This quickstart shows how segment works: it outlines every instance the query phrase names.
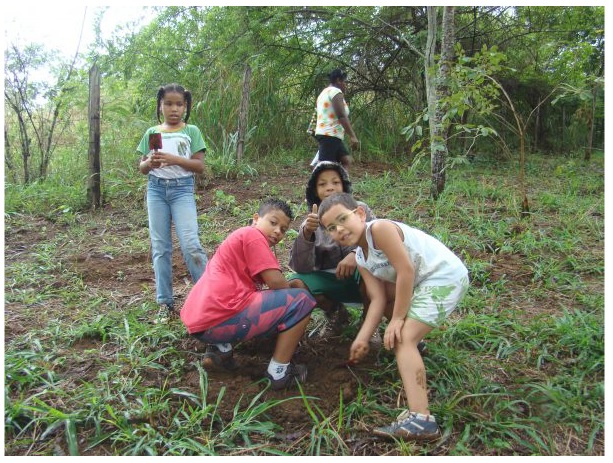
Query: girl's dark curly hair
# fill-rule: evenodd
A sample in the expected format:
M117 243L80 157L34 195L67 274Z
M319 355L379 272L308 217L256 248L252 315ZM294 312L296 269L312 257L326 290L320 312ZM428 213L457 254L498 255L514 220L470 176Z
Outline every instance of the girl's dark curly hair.
M192 101L192 97L191 92L187 90L182 86L176 83L167 84L167 85L159 87L157 94L157 98L156 113L158 122L162 123L161 117L161 113L160 106L163 99L166 93L178 93L183 95L186 103L186 111L184 121L187 122L189 118L191 111Z
M314 204L320 205L321 200L317 195L317 181L320 174L326 170L333 170L337 172L341 179L343 187L343 192L348 193L352 193L352 184L345 169L338 163L330 161L320 161L314 168L306 186L306 192L305 194L309 212Z

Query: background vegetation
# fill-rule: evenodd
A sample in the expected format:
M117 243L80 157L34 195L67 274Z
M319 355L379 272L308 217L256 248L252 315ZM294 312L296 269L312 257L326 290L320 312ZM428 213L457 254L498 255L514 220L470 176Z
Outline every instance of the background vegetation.
M410 164L414 157L427 152L426 90L424 60L428 23L425 7L156 7L153 21L136 31L130 24L120 27L110 40L100 39L80 58L63 64L39 43L20 49L9 44L5 52L5 178L9 184L29 183L59 176L63 185L80 184L87 173L83 159L88 150L87 127L88 68L95 62L102 71L102 131L103 183L113 182L118 171L133 172L133 149L146 127L154 124L156 88L168 82L179 82L193 92L195 110L191 120L202 129L210 146L209 155L226 165L233 163L242 81L246 65L252 68L246 161L272 158L287 150L314 152L315 145L305 132L319 92L327 84L326 73L338 66L348 70L350 82L347 98L351 107L351 118L362 144L357 159L389 159ZM521 138L530 151L558 156L581 152L589 155L593 146L602 148L604 137L604 7L474 7L456 7L455 17L456 59L451 76L449 97L445 102L445 116L450 122L446 141L451 161L490 153L498 158L517 156ZM50 69L57 79L52 82L35 81L33 70L43 67ZM511 105L526 127L520 138Z

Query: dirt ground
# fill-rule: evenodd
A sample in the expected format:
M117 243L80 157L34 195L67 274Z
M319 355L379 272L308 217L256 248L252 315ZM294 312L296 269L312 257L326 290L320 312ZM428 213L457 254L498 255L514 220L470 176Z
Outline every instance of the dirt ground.
M345 405L359 394L359 387L372 381L371 371L378 358L373 352L364 363L351 368L341 365L346 361L351 339L330 335L308 337L300 344L295 361L308 364L309 376L304 388L307 395L316 398L314 402L325 417L337 409L341 394ZM153 270L148 252L125 254L110 256L95 246L94 239L88 249L62 249L67 268L77 272L92 292L106 292L121 307L154 294ZM277 195L297 202L304 198L304 188L310 171L306 162L303 166L281 167L277 172L261 173L256 180L248 184L233 179L215 178L199 189L198 212L204 213L214 206L214 191L219 190L235 196L237 205L245 204L247 200L260 199L270 195L270 185L275 185ZM255 382L263 376L274 346L274 340L254 340L239 345L235 354L239 368L237 372L210 372L209 397L215 397L222 387L226 387L224 403L228 406L221 414L227 419L231 419L234 405L240 399L246 405L263 387ZM34 246L49 240L63 229L63 225L40 218L5 234L5 265L9 266L29 257ZM312 427L312 422L306 418L303 405L298 401L288 401L272 410L273 420L285 429L277 437L287 445L299 436L297 431ZM128 239L134 232L135 224L127 223L122 204L108 204L95 220L97 224L88 231L94 238L110 234ZM367 431L369 426L383 424L389 418L371 416L368 423L355 423L358 438L346 442L354 455L393 454L394 445L372 448L373 440ZM5 304L5 342L37 325L37 320L22 320L21 308L11 304ZM173 261L174 286L179 307L187 294L191 285L176 241ZM176 330L184 332L179 348L186 353L188 362L197 361L206 347L188 336L180 320L173 320ZM361 163L352 167L350 174L354 182L366 174L379 175L387 166L374 163ZM199 372L194 368L181 377L171 379L174 385L194 391L199 391ZM493 269L492 278L496 278L496 273L515 274L517 282L526 278L521 262L513 263L507 259L502 267ZM168 380L155 368L143 381L143 385L158 386ZM296 396L296 391L268 391L265 399ZM277 250L278 260L287 268L289 246ZM91 348L93 340L85 340L71 347L84 350ZM94 380L96 372L73 371L75 375ZM390 391L390 402L403 401L397 395L402 391ZM292 226L296 230L304 217L297 217ZM62 311L63 307L46 307L47 311ZM63 285L60 275L52 284ZM212 249L206 250L212 256Z
M119 307L144 299L144 292L150 298L154 291L154 280L149 252L111 255L95 245L95 238L114 233L114 240L123 237L127 240L134 232L134 224L128 223L121 204L107 204L102 212L87 218L97 224L87 231L92 237L91 245L77 249L62 249L63 265L81 276L83 282L94 293L110 294ZM341 394L345 404L355 398L359 385L370 382L369 372L377 358L373 352L364 363L350 368L342 365L347 359L351 339L330 333L324 336L318 335L321 323L309 325L312 335L301 342L294 360L308 365L309 377L305 385L305 394L313 397L323 416L327 416L337 409ZM227 419L231 419L234 405L239 400L246 405L263 387L255 382L262 378L274 348L274 339L257 339L239 345L235 353L239 368L237 372L212 371L209 375L209 397L216 397L222 387L226 388L223 402L228 408L220 413ZM274 185L276 196L299 202L304 198L304 189L310 170L306 163L302 166L280 168L278 172L260 175L250 184L232 179L216 178L208 180L198 191L200 198L198 205L199 213L205 212L214 206L214 191L221 190L227 195L235 195L237 205L246 204L247 200L261 199L270 195L270 185ZM34 247L42 242L50 242L56 234L64 232L65 225L41 218L36 218L5 234L5 265L9 266L31 258ZM51 301L40 319L23 320L23 308L11 303L5 304L5 343L33 328L42 328L51 313L61 314L63 310L59 303ZM305 416L304 405L294 399L272 409L273 420L288 432L277 435L280 440L290 444L300 434L295 430L313 426ZM188 273L175 238L173 257L173 272L175 296L180 307L191 286ZM206 348L203 344L188 336L180 320L172 320L175 329L185 333L178 348L187 353L187 363L198 360ZM199 391L199 373L194 367L181 378L171 379L174 385L193 391ZM351 173L354 180L365 173L379 174L384 167L377 164L355 166ZM167 379L153 368L149 376L143 379L143 386L161 386ZM83 365L74 365L78 370L64 372L85 379L95 380L96 371L83 370ZM286 271L289 258L289 245L276 248L277 257ZM266 400L296 396L297 390L267 392ZM96 340L86 339L70 347L82 351L96 347ZM360 446L367 446L370 439L350 441L354 454L363 454ZM291 226L296 230L304 217L296 217ZM52 284L60 287L64 284L60 274ZM214 250L206 249L210 256Z

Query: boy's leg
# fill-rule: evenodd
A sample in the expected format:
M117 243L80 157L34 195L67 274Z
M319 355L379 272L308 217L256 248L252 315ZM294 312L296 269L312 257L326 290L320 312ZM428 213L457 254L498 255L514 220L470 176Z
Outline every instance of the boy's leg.
M278 333L277 344L273 357L280 363L288 363L291 359L310 319L310 314L315 305L315 301L307 290L291 289L268 290L255 293L248 306L241 312L230 319L206 331L194 334L196 338L203 342L211 344L230 343L247 340L261 336Z
M290 329L304 319L309 317L315 305L315 300L306 290L288 288L284 289L259 291L254 294L247 307L233 317L216 326L197 334L199 340L209 343L234 343L251 339L256 337L277 334Z
M277 339L273 355L268 366L266 376L271 382L272 389L277 390L289 387L296 381L302 382L306 380L307 374L307 366L291 363L292 358L310 320L310 314L316 304L314 299L307 290L291 288L258 292L259 316L256 323L252 324L248 336L253 337L275 331L279 333Z
M310 316L307 316L291 328L285 331L281 332L278 336L273 354L273 359L280 363L285 364L290 362L297 347L305 332L307 326L310 320Z
M440 429L434 416L430 414L428 403L426 373L422 358L417 348L417 344L421 338L431 331L432 327L414 319L407 318L402 330L402 343L396 344L395 351L398 368L402 379L408 403L407 410L403 411L391 425L373 428L373 433L378 436L407 440L432 440L440 437Z
M395 348L398 369L401 377L411 412L421 413L425 415L430 415L427 391L426 373L423 360L417 346L420 341L434 328L416 320L407 317L402 330L402 343L398 343Z
M433 329L441 325L447 317L456 307L468 289L468 277L463 277L454 283L437 286L422 286L415 288L412 299L411 307L402 329L402 343L396 344L395 351L399 372L402 379L408 403L408 410L402 413L392 425L373 429L374 434L382 436L401 438L409 440L435 438L441 435L435 417L430 415L427 391L427 381L425 367L417 345ZM386 316L391 315L395 290L395 285L389 283L386 287L389 305L386 309Z

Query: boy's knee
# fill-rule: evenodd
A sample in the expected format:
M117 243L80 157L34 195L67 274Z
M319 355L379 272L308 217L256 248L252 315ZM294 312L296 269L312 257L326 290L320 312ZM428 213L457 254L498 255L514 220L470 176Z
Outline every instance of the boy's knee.
M293 279L288 281L290 288L297 289L303 289L307 290L309 289L303 281L299 279Z

